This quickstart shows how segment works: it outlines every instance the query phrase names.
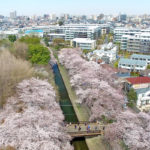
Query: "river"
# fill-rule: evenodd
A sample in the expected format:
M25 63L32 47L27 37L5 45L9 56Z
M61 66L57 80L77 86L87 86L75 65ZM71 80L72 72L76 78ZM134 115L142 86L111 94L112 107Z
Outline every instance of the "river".
M57 64L54 64L52 68L54 73L55 83L58 87L59 97L60 95L60 100L59 102L62 110L65 117L65 121L69 123L72 122L78 122L78 120L73 107L69 97L68 94L67 90L64 83L61 75ZM74 138L72 142L71 142L74 147L74 150L88 150L88 148L85 141L85 138L76 138L75 140Z

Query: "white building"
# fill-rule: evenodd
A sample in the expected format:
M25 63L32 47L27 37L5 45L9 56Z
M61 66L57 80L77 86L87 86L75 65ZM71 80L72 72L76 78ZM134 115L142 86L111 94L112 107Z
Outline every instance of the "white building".
M143 89L138 89L136 90L137 96L137 106L142 109L146 109L149 108L150 110L150 88L141 88Z
M137 34L141 32L141 29L132 28L128 28L118 27L119 28L115 28L114 31L114 42L121 42L122 36L125 35L133 35Z
M147 32L143 33L141 33L134 35L123 35L121 39L121 48L122 50L126 50L130 52L135 52L146 53L150 53L150 34L149 32L145 33Z
M121 58L118 65L118 68L123 68L131 71L138 72L144 70L148 69L147 68L147 62L146 61L138 60L123 58Z
M101 49L100 50L96 50L92 52L87 55L88 59L91 60L96 59L97 60L101 59L105 58L103 59L107 58L108 62L109 63L116 60L117 52L118 49L117 46L113 45L113 43L108 43L110 44L106 44L102 45Z
M8 38L9 35L15 35L17 38L19 35L19 31L14 29L11 30L1 31L0 32L0 39L3 39Z
M49 18L50 16L50 20L56 20L56 14L52 13L54 14L50 14Z
M129 89L133 88L137 94L137 105L141 110L149 108L150 110L150 77L146 77L148 76L144 77L138 77L126 78L125 87L125 88L129 90Z
M132 54L131 57L132 60L137 60L146 61L149 66L150 63L150 55L144 55L136 54Z
M72 40L71 41L71 46L74 47L78 47L82 49L91 50L96 48L96 40L92 40L85 38L76 38Z
M10 12L10 17L11 19L15 19L17 16L17 12L15 10L14 12Z

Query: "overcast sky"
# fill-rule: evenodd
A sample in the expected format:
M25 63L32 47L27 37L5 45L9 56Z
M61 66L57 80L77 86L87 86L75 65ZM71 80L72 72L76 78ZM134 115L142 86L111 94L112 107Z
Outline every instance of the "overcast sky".
M86 15L103 13L108 14L116 14L120 13L135 14L150 14L150 0L0 0L0 14L8 16L10 12L16 10L18 15L31 15L29 16L36 15L40 15L54 13L59 14L63 13L78 14L84 14Z

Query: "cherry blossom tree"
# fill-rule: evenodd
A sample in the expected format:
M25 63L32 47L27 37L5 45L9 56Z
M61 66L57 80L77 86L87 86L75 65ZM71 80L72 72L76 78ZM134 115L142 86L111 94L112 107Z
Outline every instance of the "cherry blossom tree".
M129 147L130 150L149 150L150 148L150 115L142 112L138 114L128 110L129 111L122 112L118 117L116 122L110 125L106 128L105 137L108 141L112 142L113 141L123 140L125 144ZM115 147L114 148L115 150Z
M121 92L121 86L117 81L116 83L116 78L113 76L115 72L113 70L107 69L92 61L87 61L84 59L82 57L80 49L62 49L59 54L59 59L61 64L64 65L67 70L70 77L70 81L71 85L75 90L78 97L80 103L83 103L87 105L91 110L91 115L90 120L100 119L103 114L109 118L115 118L117 114L121 112L122 108L124 102L122 93Z
M26 150L24 149L33 150L49 150L47 149L56 150L73 150L73 149L69 142L71 138L67 133L63 121L64 117L58 103L56 103L55 98L56 98L55 93L52 86L46 81L39 80L34 78L21 82L17 87L17 94L13 97L9 98L6 105L5 105L3 110L0 111L0 147L7 147L8 145L13 147L17 150Z
M105 139L110 143L114 150L121 150L120 143L121 140L128 146L130 150L150 150L150 114L142 113L136 113L131 110L127 109L127 110L122 109L124 102L124 96L122 92L122 86L118 81L116 76L114 76L115 72L113 69L104 67L103 65L99 65L96 63L91 61L87 61L82 58L81 51L78 49L62 49L59 54L59 59L61 64L64 65L67 70L70 77L70 82L76 93L80 102L81 103L85 104L90 108L91 112L90 120L94 120L101 119L103 115L109 119L114 119L115 121L114 123L107 125L105 135Z

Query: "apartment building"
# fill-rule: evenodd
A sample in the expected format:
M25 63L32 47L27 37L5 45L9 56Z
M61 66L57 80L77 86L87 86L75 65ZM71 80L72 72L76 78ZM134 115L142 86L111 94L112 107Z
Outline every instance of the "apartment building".
M141 32L141 29L131 28L124 28L118 27L120 28L115 28L114 31L114 42L121 42L123 34L124 35L133 35L137 34Z
M91 40L86 38L76 38L72 40L71 41L71 46L76 47L78 47L82 49L90 50L95 49L96 45L96 41L95 40Z
M146 61L149 66L150 62L150 55L143 55L137 54L133 54L132 56L131 54L131 59L134 60Z
M145 53L150 53L150 33L146 32L148 33L141 32L143 33L141 33L134 35L123 35L121 39L121 48L122 50L126 50L130 52L134 52Z
M130 71L137 72L144 70L147 68L147 62L142 60L137 60L131 59L121 58L118 64L118 68L122 68L126 69Z

